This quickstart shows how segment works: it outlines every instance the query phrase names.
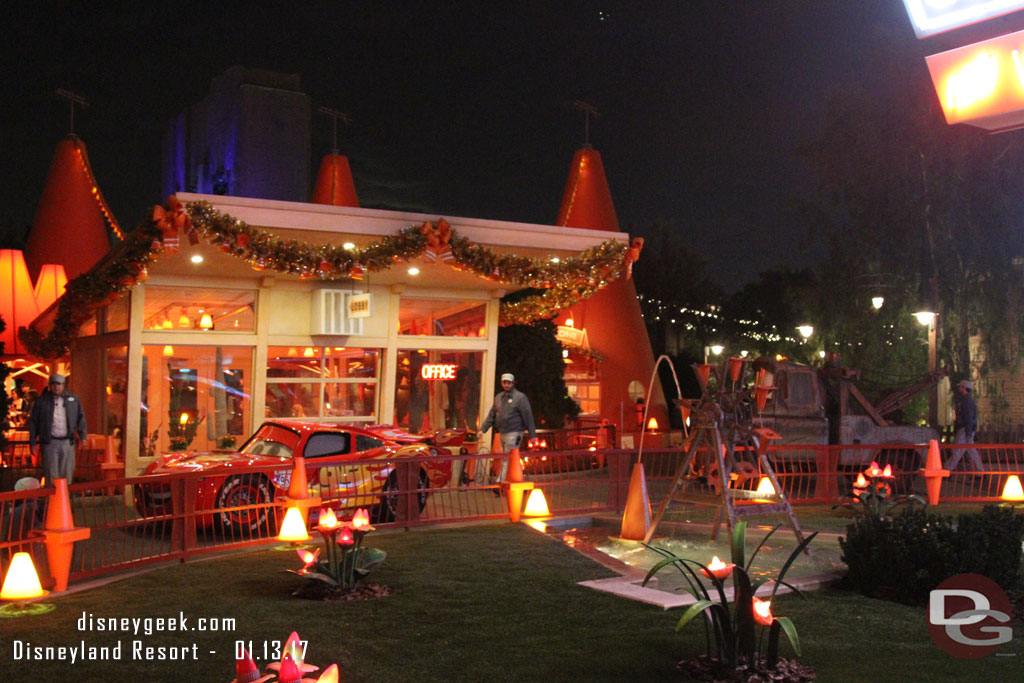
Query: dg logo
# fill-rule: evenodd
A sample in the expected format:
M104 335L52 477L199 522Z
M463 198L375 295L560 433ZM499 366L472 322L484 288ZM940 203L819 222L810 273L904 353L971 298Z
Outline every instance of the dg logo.
M933 640L943 651L957 658L972 659L991 655L1000 645L1010 642L1012 638L1011 618L1012 606L1006 594L999 585L987 577L976 574L958 574L944 581L934 590L930 592L928 612L928 630Z

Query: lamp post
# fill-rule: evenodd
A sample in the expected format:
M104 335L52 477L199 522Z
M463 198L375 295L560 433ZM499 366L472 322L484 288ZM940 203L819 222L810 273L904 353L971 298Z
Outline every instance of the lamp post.
M937 368L937 314L932 311L923 310L914 313L914 316L921 325L927 326L928 332L928 370L929 376L934 375ZM935 427L938 423L938 385L928 391L929 410L928 415L929 426Z

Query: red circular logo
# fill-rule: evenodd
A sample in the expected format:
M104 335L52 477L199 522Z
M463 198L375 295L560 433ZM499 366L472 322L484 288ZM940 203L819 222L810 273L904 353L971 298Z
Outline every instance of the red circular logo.
M928 631L933 640L943 651L957 658L972 659L990 655L1002 644L1009 642L1012 637L1012 606L1006 594L999 585L987 577L976 574L958 574L944 581L930 593L928 609Z

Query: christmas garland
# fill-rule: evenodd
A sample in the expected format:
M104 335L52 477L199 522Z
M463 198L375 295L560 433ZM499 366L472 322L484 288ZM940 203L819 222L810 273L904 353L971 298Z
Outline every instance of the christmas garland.
M361 279L367 271L382 271L401 262L421 258L446 264L497 282L537 289L538 293L500 304L500 325L526 324L539 318L548 318L588 297L620 277L627 262L627 245L611 239L579 254L557 261L496 252L457 235L445 220L408 227L361 248L348 248L330 243L316 244L285 239L218 211L204 200L183 205L172 195L165 206L154 207L151 219L138 226L116 250L93 269L69 282L58 304L53 328L46 336L31 328L21 328L18 335L29 351L38 358L56 358L66 355L79 328L92 316L94 309L118 299L147 277L146 267L163 252L176 252L182 232L195 245L200 238L224 252L248 262L256 270L268 270L322 280Z

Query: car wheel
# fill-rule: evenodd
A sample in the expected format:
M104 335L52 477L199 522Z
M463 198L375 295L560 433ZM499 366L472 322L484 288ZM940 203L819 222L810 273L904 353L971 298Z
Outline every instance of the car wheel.
M248 506L265 505L272 501L271 485L265 476L258 474L248 474L229 477L219 489L215 502L215 508L223 510L215 516L222 529L234 535L269 535L274 533L274 510L269 507L252 508Z
M371 518L373 524L394 522L398 505L398 486L396 473L392 472L385 483L378 506L374 509ZM423 511L426 505L428 494L425 489L429 488L429 482L425 470L420 470L417 485L418 492L419 512Z

